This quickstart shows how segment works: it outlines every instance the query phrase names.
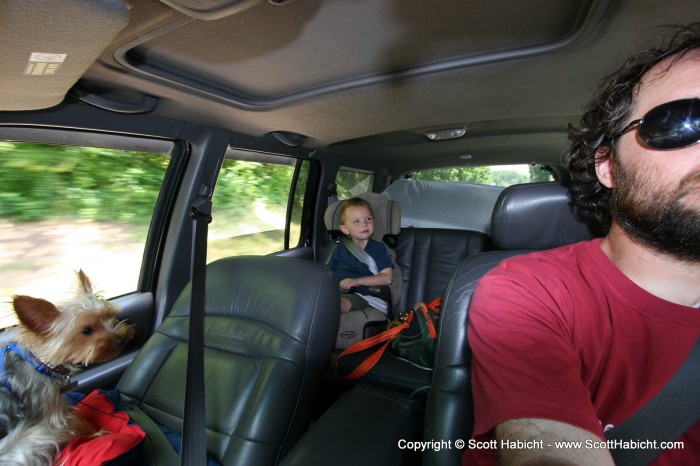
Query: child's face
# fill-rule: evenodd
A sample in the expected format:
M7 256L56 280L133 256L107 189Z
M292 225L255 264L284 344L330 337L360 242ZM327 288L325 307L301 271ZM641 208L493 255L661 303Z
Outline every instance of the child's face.
M370 238L374 232L374 219L369 209L362 206L351 206L346 209L344 221L340 226L340 230L345 234L356 240L365 240Z

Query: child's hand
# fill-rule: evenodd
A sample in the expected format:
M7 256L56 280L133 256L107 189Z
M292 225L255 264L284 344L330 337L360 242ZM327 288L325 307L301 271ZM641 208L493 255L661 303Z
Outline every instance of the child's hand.
M344 291L349 291L349 290L358 286L357 280L353 278L346 278L342 280L341 280L339 284L341 290Z

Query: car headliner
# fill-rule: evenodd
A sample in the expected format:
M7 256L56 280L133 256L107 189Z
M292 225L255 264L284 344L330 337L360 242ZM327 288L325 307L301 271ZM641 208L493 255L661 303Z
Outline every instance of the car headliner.
M700 3L695 0L455 0L317 0L269 1L253 0L169 1L188 15L158 0L130 1L126 25L115 21L113 32L105 32L105 46L94 52L95 39L79 36L87 33L85 0L59 1L61 19L54 18L53 32L41 27L31 9L51 7L38 0L13 0L0 7L0 16L21 4L23 11L11 17L22 23L0 34L4 44L17 44L0 54L18 54L22 67L30 51L80 53L87 58L86 69L69 70L55 80L74 95L87 102L117 109L124 103L129 111L148 111L155 105L154 114L259 137L282 131L288 142L316 151L320 156L352 159L397 173L432 167L533 162L557 165L567 145L566 125L577 122L599 79L616 68L627 54L654 39L654 26L685 23L700 18ZM6 88L0 101L0 110L29 110L56 105L50 96L29 105L13 89L27 85L15 75L1 75ZM465 136L450 141L429 141L425 130L466 127ZM112 9L117 0L101 0L96 8ZM206 11L188 11L186 5L198 4ZM143 109L128 107L132 102L144 102ZM32 37L22 31L30 24ZM157 98L143 100L141 94ZM44 42L37 46L37 34Z

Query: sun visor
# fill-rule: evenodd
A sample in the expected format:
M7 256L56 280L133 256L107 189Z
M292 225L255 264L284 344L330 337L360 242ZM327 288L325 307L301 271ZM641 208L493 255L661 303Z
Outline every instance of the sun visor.
M399 203L401 207L401 227L456 229L475 231L490 234L491 215L498 196L504 188L479 184L405 180L401 180L389 186L382 194L390 199Z
M0 111L33 110L51 107L63 101L67 92L93 63L128 21L128 9L124 0L3 0L0 4L0 41L3 45L0 49Z

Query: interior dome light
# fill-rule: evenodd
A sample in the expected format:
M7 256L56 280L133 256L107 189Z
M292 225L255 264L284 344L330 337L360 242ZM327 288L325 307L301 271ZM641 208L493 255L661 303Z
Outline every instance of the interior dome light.
M425 133L427 138L434 141L452 139L461 138L466 132L466 128L462 127L454 128L434 130L428 131Z

